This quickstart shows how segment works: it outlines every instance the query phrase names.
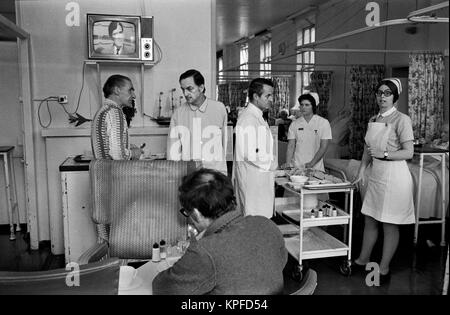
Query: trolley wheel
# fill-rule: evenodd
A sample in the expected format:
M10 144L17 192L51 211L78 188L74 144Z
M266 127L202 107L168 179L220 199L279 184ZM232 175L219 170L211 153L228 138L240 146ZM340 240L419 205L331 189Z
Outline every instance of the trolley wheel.
M302 265L298 265L294 267L292 273L292 278L297 281L300 282L302 281L303 277L303 272L302 274L303 267Z
M351 265L350 261L345 260L340 266L340 273L345 276L350 276L352 272L351 271Z

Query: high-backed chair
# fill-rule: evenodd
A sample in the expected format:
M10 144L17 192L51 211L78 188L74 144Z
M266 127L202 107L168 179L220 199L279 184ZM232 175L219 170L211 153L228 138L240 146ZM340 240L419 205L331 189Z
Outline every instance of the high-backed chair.
M93 220L97 226L98 236L98 243L79 257L78 263L82 264L98 260L106 256L124 259L146 260L151 258L153 244L165 240L167 244L186 239L187 235L187 220L176 211L180 208L178 197L178 188L184 176L195 169L195 162L180 162L160 160L115 161L111 160L93 160L90 164L90 170L92 197Z
M44 271L20 272L0 271L0 295L100 295L118 295L119 276L120 264L119 259L108 259L94 263L80 266L79 272L72 268L67 269L63 268ZM71 287L67 284L76 284Z

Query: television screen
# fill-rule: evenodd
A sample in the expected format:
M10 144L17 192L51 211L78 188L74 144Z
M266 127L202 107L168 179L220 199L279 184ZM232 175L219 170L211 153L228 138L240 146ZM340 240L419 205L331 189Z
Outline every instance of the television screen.
M88 17L89 49L89 58L112 59L139 59L140 29L139 18L113 16L89 15Z

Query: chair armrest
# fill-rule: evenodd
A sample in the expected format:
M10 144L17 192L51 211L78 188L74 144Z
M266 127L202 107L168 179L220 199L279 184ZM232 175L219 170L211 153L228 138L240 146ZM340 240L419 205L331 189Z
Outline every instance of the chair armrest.
M107 256L109 251L109 248L107 243L97 243L90 248L81 255L78 259L78 264L81 265L99 261L103 258Z

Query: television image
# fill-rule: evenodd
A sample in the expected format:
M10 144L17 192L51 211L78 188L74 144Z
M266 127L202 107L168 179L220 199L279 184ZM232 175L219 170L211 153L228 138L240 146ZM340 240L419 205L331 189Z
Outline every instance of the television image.
M99 15L101 14L87 14L88 44L88 59L136 60L140 60L140 52L141 34L140 23L141 21L139 16Z

